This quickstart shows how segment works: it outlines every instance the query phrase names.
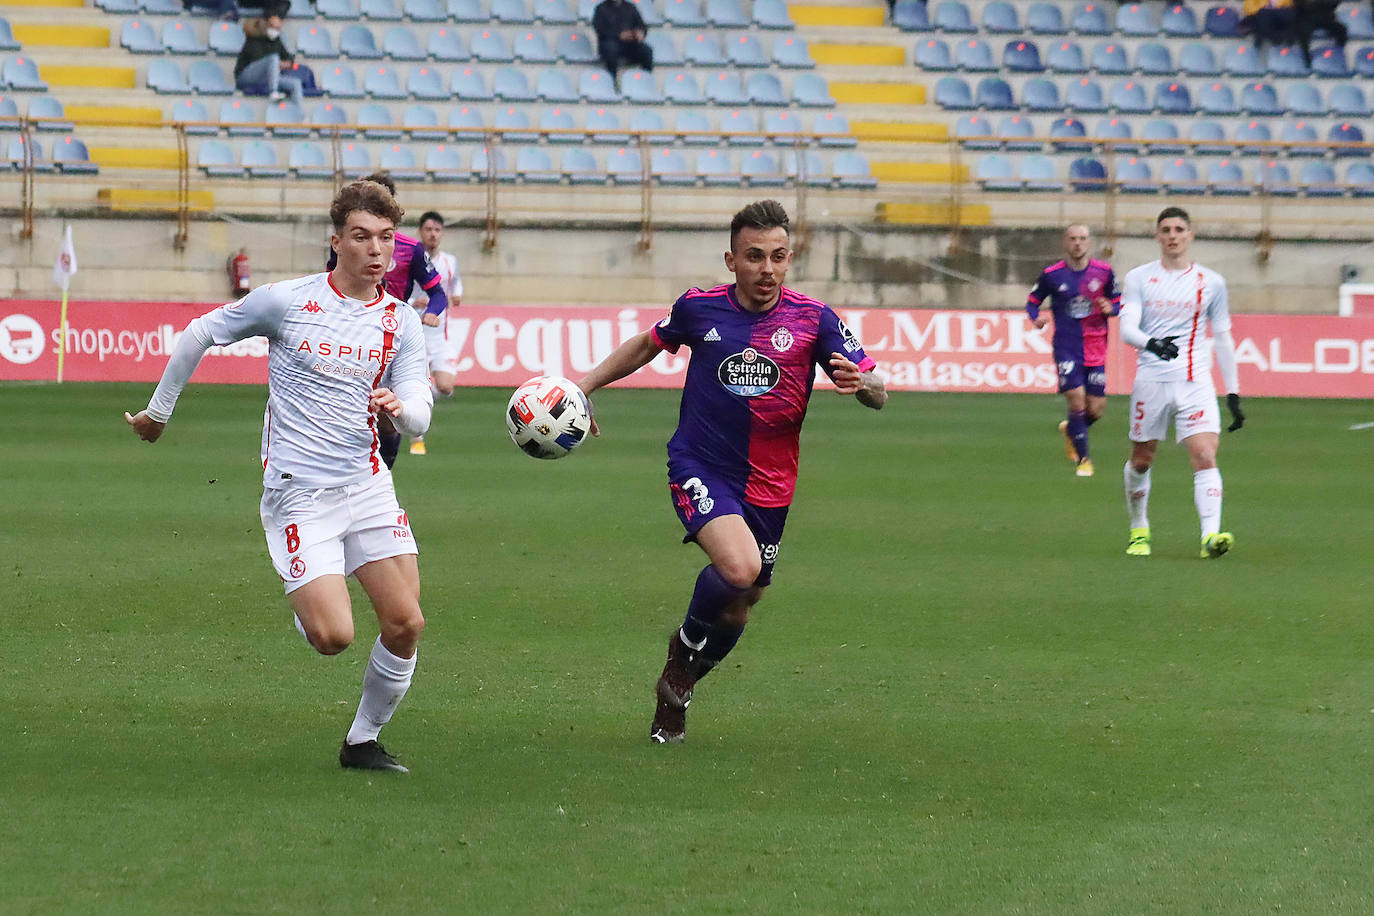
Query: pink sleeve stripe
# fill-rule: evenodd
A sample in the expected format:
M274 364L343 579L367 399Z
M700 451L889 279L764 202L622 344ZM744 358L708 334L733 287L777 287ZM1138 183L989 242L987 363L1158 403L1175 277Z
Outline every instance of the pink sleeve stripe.
M877 365L876 361L871 357L866 354L864 358L858 365L859 372L866 372L874 369Z
M793 303L824 307L825 303L821 301L797 292L797 291L784 287L782 290L782 297Z
M658 348L674 354L678 351L680 345L670 345L661 338L657 325L650 328L650 335L651 339Z
M714 297L724 295L729 284L723 284L706 290L702 290L696 287L689 289L683 296L683 298L690 299L705 297Z

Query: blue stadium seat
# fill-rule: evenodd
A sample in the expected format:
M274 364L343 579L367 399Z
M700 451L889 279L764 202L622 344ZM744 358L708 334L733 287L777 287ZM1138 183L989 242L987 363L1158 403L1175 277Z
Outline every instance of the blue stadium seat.
M1063 181L1059 180L1054 160L1045 155L1031 154L1020 158L1018 165L1018 176L1021 180L1024 189L1028 191L1063 191L1065 186Z
M1358 83L1340 83L1331 87L1328 99L1330 113L1337 118L1368 118L1370 114L1370 109L1362 89Z
M542 70L537 74L535 84L535 92L539 99L548 102L566 103L570 104L578 101L580 97L578 91L572 84L566 72L558 68L550 67Z
M776 156L772 153L765 150L753 150L742 155L740 172L747 185L754 187L777 187L787 184L787 177L784 173Z
M665 74L664 78L663 87L665 98L670 104L685 105L704 104L705 98L701 91L699 83L695 75L685 71Z
M1279 140L1287 146L1288 157L1317 156L1324 156L1326 152L1325 148L1319 144L1316 128L1309 122L1304 120L1300 120L1296 122L1285 121L1280 128Z
M698 0L665 0L664 17L666 21L674 27L699 29L708 25Z
M426 65L412 67L407 79L406 92L410 97L423 100L440 101L448 99L450 95L449 89L444 80L442 72L436 68Z
M1234 138L1239 146L1238 153L1244 156L1268 156L1276 153L1275 149L1260 145L1246 145L1250 144L1266 144L1272 141L1272 134L1267 122L1254 119L1242 122L1236 127Z
M696 152L694 170L699 179L708 187L716 186L721 187L737 186L740 182L740 173L735 164L733 154L725 150L717 149L703 149Z
M1091 77L1081 77L1081 79L1069 82L1065 96L1065 104L1067 109L1078 113L1090 113L1106 111L1108 107L1105 100L1101 84L1095 79Z
M725 46L729 62L737 68L763 68L768 66L769 61L758 38L748 33L741 33L730 37Z
M853 134L847 119L843 114L835 111L828 111L821 113L817 113L812 123L812 132L819 137L818 144L823 147L842 147L851 148L857 146L857 141Z
M1202 42L1189 42L1182 47L1179 53L1179 69L1183 74L1197 76L1212 76L1219 75L1221 71L1214 54L1211 46Z
M815 65L806 40L799 35L779 35L772 42L772 60L775 66L787 69L813 69ZM918 66L922 66L918 60Z
M654 31L648 33L645 40L652 50L655 67L675 67L682 66L685 62L685 57L671 31Z
M1374 18L1371 18L1371 12L1367 4L1355 2L1341 4L1338 10L1339 19L1347 28L1349 38L1358 39L1367 39L1374 38Z
M364 136L370 139L397 139L402 136L402 132L393 120L390 107L376 103L368 103L359 106L356 116L356 123Z
M1099 119L1092 135L1103 141L1115 141L1113 142L1104 142L1105 149L1114 151L1118 153L1133 153L1139 151L1139 145L1134 140L1130 122L1126 119L1117 117Z
M147 87L160 94L186 94L190 92L190 87L179 65L174 61L166 59L155 59L150 62L147 69L146 80Z
M241 148L240 163L250 176L256 178L286 178L288 169L279 164L275 148L272 144L260 141L251 141Z
M823 78L813 73L801 73L794 77L791 98L793 103L801 107L834 107L835 102L829 91L828 85ZM773 76L765 73L751 75L749 83L754 104L766 104L759 95L752 95L757 79L761 88L765 81L760 78Z
M485 136L486 126L485 119L481 110L475 106L467 105L460 105L450 109L448 120L449 131L459 140L482 140Z
M1124 75L1131 72L1131 68L1128 62L1125 48L1117 41L1106 41L1095 46L1091 56L1091 66L1097 73L1107 75Z
M17 129L20 113L16 100L11 96L0 96L0 130L6 130Z
M1013 110L1017 107L1009 84L1003 79L996 77L987 77L980 81L975 91L975 100L978 107L988 110ZM1041 84L1054 85L1044 80L1039 80Z
M684 43L684 58L687 63L697 66L708 67L720 67L725 65L727 61L724 50L713 32L701 31L688 36Z
M607 173L598 160L596 155L591 151L575 147L570 147L564 151L561 164L564 176L572 185L606 184Z
M6 18L0 16L0 51L16 51L21 49L21 43L14 37L11 25Z
M942 0L935 8L932 24L935 28L947 33L970 34L977 32L969 8L960 0Z
M338 57L339 53L336 49L330 32L322 26L312 25L302 25L296 31L296 55L305 57L325 59L333 59Z
M1107 171L1102 162L1092 157L1080 157L1070 162L1068 173L1069 183L1072 188L1077 191L1100 192L1106 189L1108 182Z
M98 167L90 158L89 152L84 142L69 135L54 140L52 151L52 161L63 174L98 174Z
M813 150L788 149L781 152L781 164L786 175L798 185L822 188L829 187L831 183L830 172L820 154Z
M237 55L244 42L245 38L242 28L237 22L220 21L213 24L210 28L208 36L208 44L211 51L222 56Z
M1189 126L1188 139L1194 143L1193 152L1197 155L1229 155L1233 149L1226 139L1225 131L1221 124L1215 121L1203 119L1194 119Z
M947 76L941 78L936 84L934 92L934 100L936 104L946 109L961 110L976 108L969 85L963 78L956 76Z
M955 55L955 64L961 70L969 72L996 72L998 67L987 44L977 37L957 40L954 47Z
M530 84L526 69L510 66L497 68L492 74L492 90L496 99L503 102L531 102L536 100L536 92Z
M789 145L796 143L796 136L804 131L800 118L794 113L784 110L771 110L764 113L763 130L772 135L771 142L778 145Z
M334 177L334 172L323 149L318 144L308 141L293 142L288 151L287 167L296 178L328 179Z
M1153 194L1158 193L1159 187L1154 181L1148 161L1135 157L1130 157L1117 163L1115 179L1118 189L1124 193L1136 193Z
M1241 163L1225 157L1211 164L1207 172L1207 182L1213 194L1221 196L1247 196L1253 192L1253 186L1246 178Z
M1244 77L1255 77L1263 75L1266 71L1267 67L1262 55L1250 44L1246 42L1241 42L1230 45L1223 53L1223 71L1229 75Z
M307 137L311 132L305 112L294 100L288 98L272 102L267 102L264 118L273 136L281 138Z
M205 60L191 61L188 71L188 81L192 89L200 95L228 95L234 93L234 86L226 76L225 70L217 61Z
M58 99L45 95L38 95L30 98L28 105L28 117L35 120L34 127L38 130L56 132L68 132L74 128L74 124L67 118L63 103Z
M504 150L498 148L482 147L473 151L471 162L471 169L472 177L479 181L489 181L494 176L497 181L504 182L513 182L516 177L514 170L509 162Z
M558 59L566 63L581 63L590 64L597 61L597 57L595 47L586 34L576 31L559 33L555 43L555 49Z
M671 144L674 139L673 135L667 131L665 122L661 112L653 109L638 109L632 113L629 125L631 131L642 136L646 142L656 144ZM558 142L555 136L550 136L550 142Z
M397 0L367 0L366 4L361 4L361 14L368 19L383 21L399 21L405 18L403 9Z
M1151 104L1147 97L1144 85L1135 79L1121 79L1112 84L1109 96L1109 106L1118 112L1128 114L1145 114L1152 110Z
M1036 137L1036 129L1034 121L1030 117L1017 113L1004 115L999 121L997 133L1008 151L1038 151L1043 147Z
M1003 55L1002 66L1010 72L1043 72L1044 67L1041 61L1037 46L1032 42L1025 40L1013 40L1006 43Z
M705 75L703 79L703 88L707 100L714 104L726 106L742 106L750 103L745 87L738 74L731 70L720 70ZM751 74L755 76L768 76L772 74Z
M1080 35L1108 35L1112 33L1113 29L1104 5L1094 0L1076 6L1070 17L1070 29Z
M1241 91L1240 106L1242 110L1251 115L1282 115L1282 109L1279 104L1277 95L1272 85L1265 83L1256 82L1244 84Z
M537 21L546 25L576 25L579 20L573 7L565 0L533 0L533 11Z
M931 25L927 10L927 3L922 0L897 0L892 12L892 22L894 26L903 31L930 31Z
M1011 191L1020 189L1021 184L1014 176L1014 165L1009 157L995 153L989 153L979 157L975 165L974 178L986 191Z
M484 72L470 66L453 70L450 74L449 87L452 96L464 101L491 101L494 97Z
M147 21L135 18L130 20L124 20L120 29L120 46L133 53L162 55L164 49L155 30Z
M538 129L546 135L548 142L553 144L576 143L582 142L582 135L575 133L577 125L571 109L561 106L541 109L538 121ZM637 112L637 114L658 114L655 112Z
M440 62L467 62L471 56L467 44L459 30L451 27L438 27L429 32L426 47L427 55Z
M282 18L288 18L300 20L313 18L315 15L315 9L309 0L288 0L287 7L287 14Z
M1185 84L1176 82L1161 82L1156 85L1153 101L1154 108L1162 113L1171 114L1189 114L1194 110L1189 89Z
M144 12L154 15L182 15L185 11L183 6L179 0L140 0L140 9Z
M391 60L410 61L426 60L427 53L413 29L404 25L396 25L388 28L383 37L383 55Z
M1332 125L1328 133L1328 140L1333 144L1342 144L1365 143L1365 138L1363 131L1356 125L1350 122L1343 122ZM1339 147L1332 150L1333 157L1338 158L1354 157L1359 158L1367 158L1371 155L1369 148L1351 147Z
M441 124L437 110L433 106L422 104L410 104L403 110L401 124L405 131L405 135L413 140L441 140L447 138L447 131Z
M1044 0L1037 0L1031 3L1027 11L1026 26L1031 33L1042 35L1065 35L1067 30L1060 5Z
M470 170L464 165L461 148L441 143L427 151L424 168L427 174L434 180L440 182L465 181L470 177Z
M1335 79L1349 79L1353 74L1346 60L1344 48L1335 47L1312 48L1312 74L1320 78Z
M762 145L764 141L762 137L757 135L759 131L759 126L756 118L752 112L747 109L736 109L723 114L720 128L728 146L757 146Z
M507 106L497 110L493 118L492 125L494 130L498 131L504 141L512 144L537 142L539 135L533 129L533 125L528 111L524 107Z
M639 70L634 70L622 75L622 94L625 100L634 105L660 105L665 102L665 98L652 73Z
M595 104L607 104L619 101L619 95L609 74L603 71L583 70L580 75L578 88L579 96L585 101Z
M1239 13L1235 7L1219 5L1208 9L1204 21L1204 29L1208 35L1218 38L1230 38L1237 37L1241 34Z
M1345 181L1354 197L1363 198L1374 196L1374 164L1362 161L1351 162L1346 171Z
M513 62L514 56L509 44L502 33L491 29L483 29L473 33L470 43L470 52L477 61L496 63L508 63Z
M584 125L592 142L616 145L624 145L631 140L625 130L619 114L615 111L604 107L599 107L589 112L586 116Z
M1091 150L1091 144L1086 141L1086 125L1080 119L1072 117L1062 117L1054 120L1051 125L1049 135L1051 139L1051 147L1058 152L1085 152Z
M316 8L318 13L328 19L355 21L361 16L358 6L358 0L317 0Z
M503 24L517 24L522 25L534 23L534 17L527 0L491 0L491 18Z
M1374 47L1367 46L1359 49L1354 56L1355 71L1358 76L1365 78L1374 78Z
M405 18L413 22L445 22L448 17L445 5L437 0L404 0L403 9Z
M1146 153L1165 155L1179 155L1188 151L1186 146L1178 142L1180 135L1177 125L1171 120L1157 118L1147 121L1142 127L1141 135Z
M1057 84L1047 79L1041 78L1032 78L1024 83L1022 87L1022 106L1026 109L1033 112L1050 112L1062 110L1063 106ZM991 104L984 107L992 109ZM980 84L980 94L982 90L982 84Z
M1303 60L1300 49L1295 46L1285 46L1268 48L1267 70L1271 76L1300 78L1308 75L1309 71L1308 67Z
M673 127L675 133L685 145L696 146L713 146L718 144L718 138L713 135L714 127L710 118L703 110L683 109L677 112Z
M460 23L487 23L491 18L489 7L483 0L448 0L446 9L448 18Z
M1258 170L1258 183L1265 193L1275 196L1295 196L1298 192L1298 188L1292 181L1288 167L1285 163L1272 159L1262 163Z
M1304 117L1319 117L1327 115L1329 111L1317 87L1309 82L1290 82L1286 88L1283 108L1287 113Z
M773 30L790 30L795 27L784 0L756 0L753 4L753 23L762 29ZM894 23L901 27L894 12ZM904 5L899 0L898 7ZM923 2L921 6L924 12Z
M740 29L746 29L750 24L750 18L745 12L739 0L706 0L705 14L709 24L717 28Z
M1154 75L1171 76L1177 72L1169 48L1159 42L1147 41L1140 44L1136 51L1136 69L1146 75Z
M1304 163L1300 169L1298 182L1306 196L1323 198L1343 196L1344 190L1337 180L1334 169L1330 163L1322 160L1311 160Z
M643 179L643 167L640 155L637 150L622 147L611 152L606 158L606 173L615 184L640 184Z
M536 184L559 184L563 173L553 165L552 157L547 149L536 146L524 146L518 150L515 161L516 174L522 182Z
M986 118L977 114L970 114L959 117L955 124L953 132L955 137L965 149L978 150L998 149L1002 143L996 137L993 126Z
M329 136L337 128L341 136L352 136L356 132L347 126L351 120L350 115L340 103L330 102L317 102L311 110L309 117L310 123L320 137Z
M377 45L371 30L365 26L357 24L351 24L343 27L339 34L339 51L343 56L354 59L367 60L380 60L383 56L382 51Z
M1160 26L1162 32L1166 35L1174 37L1201 37L1202 29L1190 5L1181 2L1171 4L1166 3L1162 10Z
M837 154L832 162L831 173L838 187L843 188L871 189L877 186L877 179L872 176L871 169L867 159L862 153L855 151L846 151Z
M197 167L210 177L242 177L243 168L235 162L233 153L228 144L218 140L205 140L200 143L197 152Z
M404 99L409 95L401 85L397 69L387 64L367 67L364 71L363 87L366 94L374 98L389 99Z
M169 53L180 54L198 55L207 53L209 49L207 43L200 38L190 23L179 20L164 22L161 32L161 38L162 44Z
M1004 0L990 0L983 6L982 15L982 30L991 34L1020 34L1022 30L1016 8Z
M1138 37L1152 36L1160 32L1150 8L1139 3L1127 3L1118 7L1116 17L1116 30L1125 36Z
M1197 110L1202 113L1210 115L1220 115L1231 116L1239 114L1239 109L1229 84L1215 81L1203 83L1199 88L1197 96Z
M138 0L95 0L95 6L107 13L116 14L130 14L137 13L139 8Z
M665 17L659 10L654 0L629 0L638 10L646 25L651 28L656 28L664 25L666 21ZM596 3L593 1L593 10ZM586 21L591 21L588 16Z
M922 70L942 71L955 69L954 57L949 52L949 45L945 43L944 38L923 38L916 44L914 58L917 67Z
M1161 172L1161 178L1166 188L1170 193L1185 194L1202 194L1206 192L1207 188L1205 181L1201 180L1195 164L1189 159L1181 157L1167 161L1164 165Z
M1081 45L1073 39L1067 38L1049 45L1046 62L1050 70L1057 73L1078 74L1086 73L1088 68Z

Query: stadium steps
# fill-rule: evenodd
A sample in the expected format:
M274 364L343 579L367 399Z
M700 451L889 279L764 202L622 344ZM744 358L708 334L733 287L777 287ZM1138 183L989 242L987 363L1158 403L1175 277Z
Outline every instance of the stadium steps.
M962 164L957 166L946 162L870 161L870 169L879 182L896 182L916 184L949 184L956 180L961 182L969 180L968 167Z
M102 188L97 191L97 202L113 210L123 212L164 212L178 209L176 191L167 189L121 188ZM214 191L189 191L188 201L190 210L205 211L214 210Z
M40 64L38 69L41 77L52 89L75 88L135 89L137 85L137 71L134 67Z
M99 26L81 25L60 25L29 23L17 23L12 25L13 36L29 51L35 47L96 48L110 48L111 33L109 28Z
M90 158L103 170L110 168L154 169L173 170L178 169L182 161L178 150L174 147L130 147L90 146L89 151Z
M161 108L146 106L118 105L94 105L80 104L65 107L66 118L77 125L104 126L160 126L164 120Z
M882 26L885 21L885 10L880 6L822 5L788 5L788 12L797 27L869 27Z
M819 65L832 66L903 66L906 62L906 51L901 45L861 43L835 43L826 42L808 44L812 59Z
M924 106L926 102L926 89L923 85L907 82L857 82L831 81L829 87L831 95L839 104L878 104L912 106Z
M850 123L851 133L859 142L890 142L909 143L919 141L936 141L949 139L949 125L936 122L905 122L889 120L863 120Z
M0 9L8 9L35 7L48 9L55 8L64 8L73 9L84 8L86 4L85 0L0 0Z
M985 204L962 204L957 207L946 203L902 203L882 202L876 205L876 218L879 223L894 225L930 225L947 226L956 221L963 226L991 226L991 208Z

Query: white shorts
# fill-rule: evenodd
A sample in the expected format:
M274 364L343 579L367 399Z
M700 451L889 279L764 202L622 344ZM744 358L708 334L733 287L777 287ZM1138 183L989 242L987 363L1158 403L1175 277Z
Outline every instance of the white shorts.
M378 474L359 484L330 488L265 489L261 504L261 517L272 562L288 594L322 575L351 575L360 565L377 560L419 552L405 511L399 507L390 474Z
M438 327L423 326L429 371L431 375L437 372L453 372L449 367L449 345L446 335L447 316L441 316L441 323Z
M1165 439L1170 419L1174 421L1176 442L1180 442L1198 433L1220 433L1220 413L1214 386L1210 379L1189 382L1145 381L1136 380L1131 396L1129 422L1129 439L1134 442L1145 442Z

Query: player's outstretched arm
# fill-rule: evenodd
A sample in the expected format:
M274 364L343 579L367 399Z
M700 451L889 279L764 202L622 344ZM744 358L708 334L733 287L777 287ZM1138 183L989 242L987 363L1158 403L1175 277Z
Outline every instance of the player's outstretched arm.
M661 352L650 331L644 331L628 339L610 355L576 382L588 399L588 405L592 410L590 433L594 436L599 436L600 432L591 400L591 394L603 387L629 375L646 365Z
M883 382L874 371L861 372L856 364L838 352L832 352L830 362L832 368L831 377L839 394L853 394L860 403L875 410L880 409L885 405L888 395Z

